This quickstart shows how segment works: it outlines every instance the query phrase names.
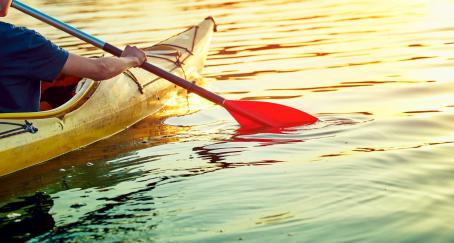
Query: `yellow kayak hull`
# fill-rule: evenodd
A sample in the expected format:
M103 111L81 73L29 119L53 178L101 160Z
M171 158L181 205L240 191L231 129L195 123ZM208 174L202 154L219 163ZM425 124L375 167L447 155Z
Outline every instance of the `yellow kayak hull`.
M179 88L170 82L141 69L132 69L127 72L105 81L81 80L77 94L72 99L60 107L47 111L31 113L8 113L0 114L0 132L10 131L17 127L7 123L24 124L25 120L31 123L39 130L35 133L25 132L6 137L0 138L0 176L4 176L48 160L106 138L124 130L142 119L155 113L163 107L167 101L177 95ZM183 32L155 45L145 49L148 56L148 61L174 74L186 79L195 79L202 70L215 26L213 19L209 17L199 24L190 28Z

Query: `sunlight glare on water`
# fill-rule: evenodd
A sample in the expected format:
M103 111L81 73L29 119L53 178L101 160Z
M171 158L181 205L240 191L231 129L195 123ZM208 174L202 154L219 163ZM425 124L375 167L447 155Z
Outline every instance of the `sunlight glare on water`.
M170 108L135 125L121 134L40 165L0 179L0 232L2 236L12 235L33 242L67 240L141 241L174 242L184 241L315 242L330 241L453 242L454 228L450 221L454 215L454 164L451 157L454 146L454 84L454 14L454 0L395 0L391 2L370 0L308 1L274 0L252 1L239 0L163 1L94 1L88 0L42 1L29 0L25 2L115 45L133 44L144 47L168 37L210 15L216 18L218 25L202 77L205 87L229 99L270 101L294 107L319 117L320 121L313 125L275 130L243 132L226 111L192 95L169 101ZM35 29L67 50L83 55L99 55L103 52L12 10L5 21Z

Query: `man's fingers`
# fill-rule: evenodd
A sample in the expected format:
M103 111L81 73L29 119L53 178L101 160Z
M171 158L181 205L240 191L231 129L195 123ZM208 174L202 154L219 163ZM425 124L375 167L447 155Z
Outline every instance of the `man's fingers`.
M133 57L137 58L137 66L139 66L143 64L147 59L145 52L144 52L139 48L137 46L133 46L127 45L124 50L122 54L123 57Z

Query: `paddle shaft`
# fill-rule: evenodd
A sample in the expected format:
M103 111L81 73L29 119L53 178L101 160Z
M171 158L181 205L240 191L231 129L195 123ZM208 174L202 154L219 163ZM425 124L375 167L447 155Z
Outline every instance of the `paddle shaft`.
M35 18L55 27L67 33L93 45L117 57L121 56L122 50L97 38L77 29L41 12L26 5L18 1L14 0L11 6L16 9ZM223 106L225 99L222 97L198 86L191 82L187 81L152 64L148 62L146 62L140 67L179 86L189 91L197 94L219 105Z

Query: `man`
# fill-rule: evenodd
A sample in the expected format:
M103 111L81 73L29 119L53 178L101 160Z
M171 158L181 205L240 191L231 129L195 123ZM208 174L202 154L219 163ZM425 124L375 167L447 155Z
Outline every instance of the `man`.
M145 53L136 47L127 46L120 57L88 58L69 53L52 43L37 32L21 27L17 27L13 25L0 21L0 113L9 112L35 112L39 110L40 92L40 87L41 81L53 82L61 74L88 78L96 80L104 80L109 79L117 75L130 68L140 66L146 61L146 57ZM0 17L6 17L12 0L0 0Z

